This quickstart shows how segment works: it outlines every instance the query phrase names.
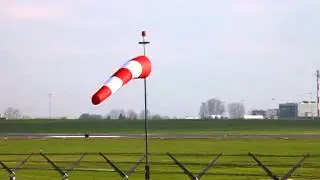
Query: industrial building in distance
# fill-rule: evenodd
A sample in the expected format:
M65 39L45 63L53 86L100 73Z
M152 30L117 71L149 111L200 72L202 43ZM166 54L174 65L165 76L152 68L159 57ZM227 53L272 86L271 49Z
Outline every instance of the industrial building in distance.
M317 102L313 101L301 101L303 102L295 103L291 102L289 103L285 103L279 104L277 109L259 110L254 110L250 113L253 115L260 115L267 119L276 119L280 118L285 119L292 119L296 118L303 119L308 119L317 117Z
M251 111L249 118L260 117L259 119L276 119L280 118L285 119L312 119L316 118L319 119L320 117L320 107L319 109L320 101L320 71L318 70L317 69L315 76L316 74L316 88L317 86L316 93L317 91L316 101L304 101L297 103L291 103L293 102L279 104L277 109L259 110L255 110ZM245 120L247 116L244 116Z
M302 101L304 102L296 103L291 103L279 104L279 117L282 118L297 118L295 117L302 118L308 118L317 117L317 103L314 101Z

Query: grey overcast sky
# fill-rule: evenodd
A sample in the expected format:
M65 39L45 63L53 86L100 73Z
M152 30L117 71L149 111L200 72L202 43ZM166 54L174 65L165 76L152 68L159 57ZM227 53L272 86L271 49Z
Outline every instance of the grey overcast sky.
M148 104L151 112L172 116L197 116L201 102L211 98L218 98L226 102L243 101L247 109L258 108L273 108L277 102L298 101L310 98L309 92L315 94L315 71L320 68L320 0L235 0L231 1L219 0L168 0L156 1L138 0L132 1L90 0L46 0L36 1L0 0L0 75L1 79L0 112L9 106L20 108L23 114L40 117L48 117L48 93L52 93L52 110L55 116L79 116L82 112L106 114L113 108L133 109L139 112L143 107L143 80L132 81L99 106L92 106L91 96L111 74L117 70L128 59L141 54L142 48L137 43L140 39L140 32L146 29L148 38L151 44L146 51L153 64L153 70L148 82ZM272 98L278 99L272 102Z

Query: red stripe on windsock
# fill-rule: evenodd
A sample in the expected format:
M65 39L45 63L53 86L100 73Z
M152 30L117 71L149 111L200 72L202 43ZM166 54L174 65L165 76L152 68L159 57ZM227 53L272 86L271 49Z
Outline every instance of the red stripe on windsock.
M151 72L151 63L147 57L145 56L139 56L133 59L134 60L140 63L143 68L142 67L142 72L138 78L144 78L148 77Z
M119 78L123 81L123 85L124 85L132 79L132 75L131 71L125 68L121 68L112 76L115 76Z
M92 97L92 104L96 105L99 104L111 95L112 93L109 87L105 86L102 86Z
M147 57L145 56L139 56L134 58L129 61L116 72L109 79L92 97L92 104L96 105L99 104L110 96L114 93L119 90L121 86L125 85L127 83L132 79L146 78L150 75L151 71L151 63Z

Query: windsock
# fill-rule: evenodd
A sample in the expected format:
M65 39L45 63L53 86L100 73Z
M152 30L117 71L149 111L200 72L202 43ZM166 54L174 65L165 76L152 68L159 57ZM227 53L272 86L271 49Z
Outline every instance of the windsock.
M97 105L119 90L119 89L133 79L141 79L146 78L150 75L151 71L151 63L148 58L148 57L142 55L134 58L128 61L115 72L103 85L92 97L92 104Z

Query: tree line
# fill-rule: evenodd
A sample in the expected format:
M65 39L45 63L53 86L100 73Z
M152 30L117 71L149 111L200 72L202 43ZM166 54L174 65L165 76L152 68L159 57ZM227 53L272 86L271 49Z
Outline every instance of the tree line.
M199 114L200 118L204 118L202 119L209 118L213 118L218 116L222 116L228 114L230 118L242 118L245 114L245 107L243 103L241 102L232 102L227 104L227 107L224 102L220 100L215 98L211 98L205 102L202 102L200 107Z
M242 118L245 114L245 107L242 102L232 102L227 104L221 100L214 98L213 98L201 103L198 116L203 119L209 118L213 118L218 116L222 116L228 114L230 118ZM131 120L140 119L144 119L144 110L142 110L138 113L131 109L126 110L124 109L111 109L106 115L83 113L79 117L79 119L133 119ZM0 113L0 118L4 117L7 119L20 119L24 117L18 108L9 107L4 110L2 116ZM151 114L148 109L147 113L148 119L169 119L169 116L163 116L159 114Z
M0 113L0 118L15 119L19 119L23 117L23 116L19 109L17 108L9 107L5 109L2 116Z
M142 110L138 113L132 109L127 110L121 109L111 109L108 114L104 116L99 114L94 114L84 113L80 115L79 119L128 119L133 120L140 119L144 119L145 113L145 112L146 111ZM170 118L166 116L162 116L159 114L151 114L149 110L147 110L147 115L149 119L168 119Z

